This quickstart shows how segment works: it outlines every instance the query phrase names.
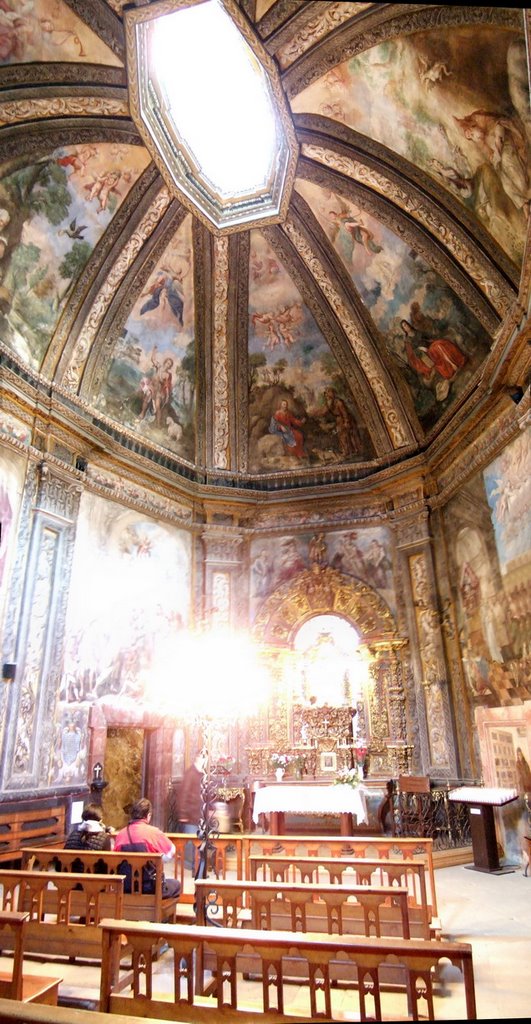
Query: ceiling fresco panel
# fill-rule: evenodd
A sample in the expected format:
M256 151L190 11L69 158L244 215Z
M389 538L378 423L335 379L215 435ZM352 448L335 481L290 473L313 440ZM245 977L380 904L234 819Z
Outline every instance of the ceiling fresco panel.
M193 458L195 450L195 347L192 232L192 218L188 215L160 258L137 299L112 352L106 376L99 393L92 395L92 403L108 416L130 429L184 457Z
M2 0L0 7L0 65L39 61L70 61L120 65L120 61L84 21L75 14L63 0Z
M249 292L249 395L250 467L254 472L319 464L364 461L374 454L371 442L339 365L290 276L273 250L258 231L251 232Z
M480 325L436 272L399 237L354 203L309 181L298 180L297 189L307 201L349 273L362 300L371 314L383 338L394 365L402 373L410 389L417 414L425 428L429 429L460 394L490 349L490 340Z
M39 369L60 315L69 300L78 278L116 211L149 160L143 149L112 143L65 146L35 160L24 161L17 170L0 179L0 339L34 368Z
M514 262L521 265L531 193L529 173L529 94L524 33L485 26L463 26L416 33L408 37L387 41L335 66L291 101L295 112L314 112L339 121L386 145L441 182L479 219Z

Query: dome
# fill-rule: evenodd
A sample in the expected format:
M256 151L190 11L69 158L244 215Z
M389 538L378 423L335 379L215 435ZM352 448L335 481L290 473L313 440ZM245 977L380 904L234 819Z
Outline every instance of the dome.
M108 449L186 493L207 494L214 488L267 492L386 482L396 474L443 459L511 388L519 398L525 389L525 314L528 305L529 105L524 9L458 6L242 1L234 16L275 68L282 116L289 116L298 156L291 173L289 197L276 223L250 222L224 236L171 188L132 116L123 4L121 0L57 1L51 14L39 0L27 3L17 19L15 3L8 0L0 28L1 123L0 208L0 338L3 368L23 382L21 404L35 409L45 393L55 422L67 424L78 443L55 446L57 456L84 468ZM203 85L215 96L217 83L206 68Z

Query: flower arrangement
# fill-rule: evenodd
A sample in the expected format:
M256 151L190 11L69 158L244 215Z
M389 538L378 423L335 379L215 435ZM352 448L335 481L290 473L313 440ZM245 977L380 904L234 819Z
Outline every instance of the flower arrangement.
M291 757L287 754L273 753L270 759L270 763L273 769L281 768L286 770L291 761Z
M348 768L344 767L339 770L337 776L334 781L334 784L341 785L349 785L354 788L360 784L362 780L362 773L359 767Z

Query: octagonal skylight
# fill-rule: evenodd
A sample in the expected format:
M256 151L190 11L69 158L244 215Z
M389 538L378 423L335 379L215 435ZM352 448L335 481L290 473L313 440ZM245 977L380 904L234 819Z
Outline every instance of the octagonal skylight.
M232 0L162 0L147 7L125 12L131 110L139 131L170 188L212 228L219 232L235 230L250 224L279 222L287 210L298 152L295 135L275 65Z

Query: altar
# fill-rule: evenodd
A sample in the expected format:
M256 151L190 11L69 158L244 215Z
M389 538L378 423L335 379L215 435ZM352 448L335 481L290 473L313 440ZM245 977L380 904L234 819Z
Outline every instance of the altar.
M353 835L353 815L358 824L368 824L366 793L363 784L356 787L348 785L294 785L279 783L280 784L261 787L255 793L253 812L253 821L258 825L262 814L270 817L269 829L272 834L284 834L285 830L284 815L288 813L295 815L339 815L341 820L341 834L346 836Z

